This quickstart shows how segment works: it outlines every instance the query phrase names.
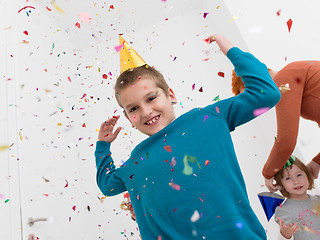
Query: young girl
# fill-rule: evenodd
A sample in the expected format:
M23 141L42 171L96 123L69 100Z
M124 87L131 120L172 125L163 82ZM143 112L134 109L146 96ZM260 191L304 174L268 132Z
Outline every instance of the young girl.
M320 202L320 195L313 196L308 194L307 191L312 189L314 184L312 176L307 168L298 158L291 156L283 168L275 175L275 179L280 191L284 197L287 197L286 201L275 209L275 220L280 226L280 232L279 239L310 240L320 240L320 214L319 210Z

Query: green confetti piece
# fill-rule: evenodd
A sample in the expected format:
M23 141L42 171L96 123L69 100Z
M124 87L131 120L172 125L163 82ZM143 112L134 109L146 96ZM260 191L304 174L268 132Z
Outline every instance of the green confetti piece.
M218 101L216 102L220 101L219 95L218 95L212 100L214 101Z
M6 199L5 202L6 203L10 201L9 199Z
M191 163L197 163L198 166L200 170L201 168L199 162L198 164L197 158L189 155L185 155L183 161L184 165L183 174L188 175L194 174L193 173L193 168L189 165L189 161Z

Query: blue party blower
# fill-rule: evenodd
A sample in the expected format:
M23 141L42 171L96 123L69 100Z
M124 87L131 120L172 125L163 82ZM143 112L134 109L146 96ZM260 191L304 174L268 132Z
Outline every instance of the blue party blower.
M262 206L264 210L266 216L268 220L269 221L273 215L277 206L279 206L285 199L284 197L278 194L270 192L263 192L258 194L259 199Z

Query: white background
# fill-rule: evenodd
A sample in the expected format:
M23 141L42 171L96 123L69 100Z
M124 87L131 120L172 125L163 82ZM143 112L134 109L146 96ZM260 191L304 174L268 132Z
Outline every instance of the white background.
M222 99L231 96L231 63L223 55L215 44L208 45L202 40L214 33L220 33L242 49L252 53L270 68L278 70L293 60L320 59L320 34L318 30L320 2L316 0L301 1L219 0L195 1L183 0L87 1L54 1L63 11L58 11L50 1L27 1L17 0L10 2L2 0L0 4L2 11L1 17L0 112L1 124L0 131L0 146L13 144L9 150L0 152L0 239L27 239L31 233L43 239L139 239L137 227L126 212L120 209L120 203L124 200L122 195L100 201L102 196L95 182L94 146L100 123L115 114L122 114L113 97L113 87L119 72L119 56L114 47L119 45L118 34L122 33L124 37L149 65L154 66L162 72L177 95L178 103L175 107L177 116L194 107L210 104L217 95ZM261 171L272 145L276 131L274 109L257 119L239 128L232 134L236 151L247 186L249 197L253 208L267 232L269 239L275 239L278 229L272 218L268 224L257 196L259 192L267 191ZM319 152L320 139L319 128L315 123L302 120L295 154L307 162ZM134 131L122 115L118 124L125 127L112 146L113 156L119 166L137 143L144 139L143 135ZM37 222L31 227L26 224L29 217L38 218L47 218L47 222ZM81 21L79 13L88 13L92 19L90 23ZM287 22L290 18L294 21L289 34ZM217 72L225 72L224 78L218 76ZM27 8L17 13L24 6L31 6L35 8ZM107 74L109 79L103 79L102 74ZM80 29L74 25L80 22ZM203 13L209 13L205 19ZM203 92L198 91L202 86Z

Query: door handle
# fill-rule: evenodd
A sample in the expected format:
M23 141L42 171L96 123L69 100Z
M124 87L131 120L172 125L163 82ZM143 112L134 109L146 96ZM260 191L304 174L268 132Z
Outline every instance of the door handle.
M35 222L44 221L48 221L48 219L46 218L36 218L34 219L31 217L29 218L27 223L30 227L34 225Z

